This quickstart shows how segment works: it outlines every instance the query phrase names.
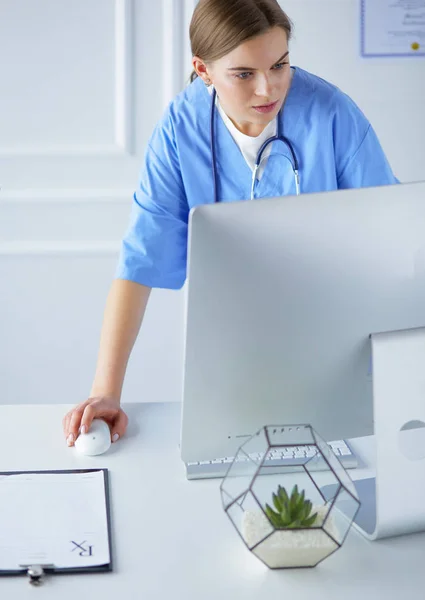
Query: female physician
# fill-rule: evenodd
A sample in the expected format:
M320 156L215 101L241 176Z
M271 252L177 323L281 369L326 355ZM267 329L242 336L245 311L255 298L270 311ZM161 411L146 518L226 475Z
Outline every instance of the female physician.
M128 419L120 407L120 399L127 363L141 324L151 287L179 289L185 281L189 209L200 204L222 202L397 183L372 126L353 101L335 86L300 68L291 67L288 46L291 36L291 22L275 0L200 0L194 12L190 32L194 71L191 84L172 101L153 133L148 144L139 185L134 197L129 227L124 239L115 279L107 300L96 372L89 399L75 407L63 420L64 433L69 445L73 444L79 431L87 431L94 417L102 417L109 423L113 442L124 434Z

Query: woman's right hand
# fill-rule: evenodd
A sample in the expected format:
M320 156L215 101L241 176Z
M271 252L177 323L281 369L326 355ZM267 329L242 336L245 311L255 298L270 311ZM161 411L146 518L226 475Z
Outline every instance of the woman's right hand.
M94 418L101 418L107 422L111 431L111 441L115 442L124 435L128 424L128 418L126 414L120 406L119 400L107 397L92 397L81 403L65 415L63 419L63 427L64 433L68 446L72 446L80 433L87 433Z

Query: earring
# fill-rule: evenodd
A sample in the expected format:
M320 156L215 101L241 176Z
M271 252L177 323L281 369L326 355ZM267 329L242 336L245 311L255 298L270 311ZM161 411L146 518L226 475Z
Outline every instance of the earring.
M205 82L207 86L210 86L212 82L211 81L210 79L206 79Z

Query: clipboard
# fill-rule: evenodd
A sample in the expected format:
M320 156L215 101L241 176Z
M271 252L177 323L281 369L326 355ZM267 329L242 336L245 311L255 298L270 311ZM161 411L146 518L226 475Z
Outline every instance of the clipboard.
M102 532L107 539L107 547L109 556L109 560L102 564L96 564L88 566L57 567L55 564L39 562L35 560L24 564L20 564L19 568L13 569L8 568L2 569L0 563L0 577L5 576L12 576L27 575L30 584L36 586L43 584L46 574L64 574L109 572L113 570L113 565L111 539L111 518L109 484L109 470L100 468L98 469L47 470L31 471L16 471L0 472L0 480L5 477L20 475L41 475L45 476L56 475L74 475L97 474L102 473L103 479L103 492L102 497L106 514L106 530ZM70 542L76 544L77 547L79 542ZM1 492L1 480L0 482L0 494ZM80 548L86 549L80 545Z

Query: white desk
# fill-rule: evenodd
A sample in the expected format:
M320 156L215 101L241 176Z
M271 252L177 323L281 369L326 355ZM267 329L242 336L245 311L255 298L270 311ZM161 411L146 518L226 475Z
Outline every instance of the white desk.
M69 406L0 406L0 471L107 467L110 472L114 572L102 574L49 576L43 587L36 589L30 587L25 577L0 578L0 598L39 598L61 600L88 598L103 600L129 599L244 600L290 597L299 600L397 600L401 598L423 600L425 596L425 533L370 543L352 529L343 547L314 569L271 571L248 551L222 509L219 491L220 479L187 482L179 453L180 406L175 404L131 404L124 407L130 418L128 434L105 455L98 457L83 457L67 447L62 435L61 420Z

